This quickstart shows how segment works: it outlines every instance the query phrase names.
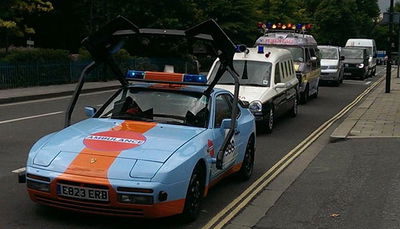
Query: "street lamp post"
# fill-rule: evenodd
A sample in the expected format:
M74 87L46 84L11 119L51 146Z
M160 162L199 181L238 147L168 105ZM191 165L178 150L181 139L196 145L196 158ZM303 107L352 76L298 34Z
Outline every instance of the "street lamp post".
M393 35L393 16L394 0L391 0L390 2L389 17L389 40L387 50L387 54L388 58L387 62L386 81L385 93L390 93L391 75L391 69L392 53Z

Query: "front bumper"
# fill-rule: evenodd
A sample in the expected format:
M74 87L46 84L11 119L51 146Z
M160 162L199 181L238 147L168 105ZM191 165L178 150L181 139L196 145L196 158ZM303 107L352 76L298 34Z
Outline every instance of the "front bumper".
M321 73L320 77L320 81L338 81L340 77L340 71L336 70L322 70Z
M118 180L111 185L109 179L88 177L66 174L50 177L50 192L45 192L27 188L28 194L33 201L44 205L74 211L81 212L104 215L131 217L160 218L179 214L183 212L185 202L184 195L180 198L176 198L176 189L184 189L186 194L186 182L178 183L172 185L168 185L155 182L137 182ZM57 192L57 185L64 182L74 183L81 186L94 185L108 190L109 198L108 202L103 202L88 200L84 200L61 196ZM152 195L154 202L151 204L141 204L121 203L118 199L118 194L139 194L135 192L123 192L117 191L117 187L142 188L151 189L154 191L149 194L140 193L140 195ZM168 198L164 201L159 201L159 194L161 190L168 194Z
M348 78L353 77L363 77L365 75L366 71L366 69L364 68L360 68L362 69L355 67L347 67L345 68L344 69L344 77Z

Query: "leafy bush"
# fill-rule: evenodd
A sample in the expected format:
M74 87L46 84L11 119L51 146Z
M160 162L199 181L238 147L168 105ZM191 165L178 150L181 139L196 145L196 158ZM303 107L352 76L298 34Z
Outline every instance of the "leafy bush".
M13 50L8 54L2 57L0 55L0 62L4 62L14 64L31 63L29 64L36 63L40 63L69 62L69 53L67 50L51 49L34 48L34 49L29 48L25 49L18 48Z

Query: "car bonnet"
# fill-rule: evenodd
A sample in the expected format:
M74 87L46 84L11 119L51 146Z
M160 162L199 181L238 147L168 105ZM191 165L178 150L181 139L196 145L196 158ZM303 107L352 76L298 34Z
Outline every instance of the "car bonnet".
M109 168L119 166L132 168L135 164L146 169L146 163L155 163L161 165L181 146L205 130L204 128L199 128L176 125L172 125L149 122L129 121L106 119L98 119L92 118L73 125L59 132L50 138L34 157L33 164L41 166L53 171L77 173L93 173L94 165L99 166L106 172Z

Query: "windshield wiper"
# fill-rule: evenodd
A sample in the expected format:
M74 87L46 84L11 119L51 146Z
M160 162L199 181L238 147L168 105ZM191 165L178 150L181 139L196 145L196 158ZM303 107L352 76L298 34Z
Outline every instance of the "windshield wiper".
M108 118L115 119L128 120L139 121L154 122L154 120L150 118L135 116L119 115L120 116L116 115L113 115L115 116L107 117Z

